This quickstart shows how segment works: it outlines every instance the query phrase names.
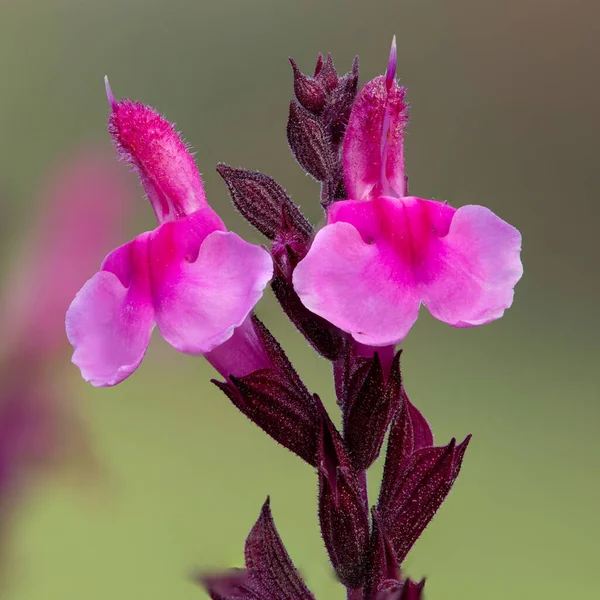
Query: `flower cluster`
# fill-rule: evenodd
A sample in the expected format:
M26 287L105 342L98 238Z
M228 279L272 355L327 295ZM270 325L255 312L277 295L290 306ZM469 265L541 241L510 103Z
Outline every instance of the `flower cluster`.
M203 186L191 154L170 123L148 106L126 100L116 101L107 87L111 109L109 129L119 153L138 173L158 220L158 227L113 251L79 293L67 313L67 332L75 350L73 359L89 382L100 386L117 384L139 367L155 324L168 342L182 352L204 355L224 379L214 382L246 417L316 470L318 477L318 513L322 535L333 569L350 598L370 600L415 600L421 597L424 582L414 583L401 572L402 562L451 489L459 473L469 439L437 446L426 418L409 400L400 371L400 351L395 350L416 321L421 303L440 320L457 327L479 326L499 318L512 303L514 286L522 275L519 232L484 207L471 205L456 209L444 203L408 195L404 161L404 134L409 115L405 89L396 83L396 49L394 41L386 74L371 80L358 92L358 58L348 73L339 77L330 55L318 58L312 77L302 73L292 59L295 98L290 105L287 132L289 146L301 167L321 184L321 201L328 222L316 233L283 188L268 175L219 164L218 169L240 214L270 241L269 251L247 243L228 231L206 202ZM246 541L245 568L199 578L214 600L306 600L314 598L296 571L275 528L268 500ZM309 392L276 339L252 311L268 282L283 310L314 349L331 363L343 427L339 432L317 394ZM378 457L389 431L384 472L377 504L369 506L365 473Z

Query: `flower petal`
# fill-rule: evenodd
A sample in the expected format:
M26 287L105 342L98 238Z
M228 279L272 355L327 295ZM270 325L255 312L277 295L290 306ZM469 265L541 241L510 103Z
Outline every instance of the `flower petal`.
M520 258L521 236L518 230L501 219L488 209L481 206L470 205L459 208L453 217L448 234L443 238L440 250L436 255L432 255L424 268L428 273L428 282L422 285L422 300L433 316L456 327L465 327L481 325L500 318L512 303L514 292L513 288L522 276L523 270Z
M416 319L419 305L422 301L435 317L457 327L480 325L499 318L512 302L514 286L522 275L520 254L521 237L518 231L482 206L467 206L457 210L444 203L412 197L398 198L381 197L368 201L346 201L333 204L328 215L329 224L318 233L309 252L294 272L294 286L306 307L351 334L360 343L376 346L397 343L403 339Z
M201 177L189 148L183 141L170 122L149 106L126 99L117 102L109 96L112 108L112 112L109 118L109 132L122 159L131 164L138 173L142 184L151 202L159 223L171 221L208 206Z
M343 149L345 184L349 198L358 200L371 199L384 195L403 197L406 193L403 141L405 128L408 118L408 106L405 101L406 89L392 82L388 89L385 76L380 76L367 83L358 96L354 104L345 136Z
M76 296L67 312L66 319L67 336L74 348L72 362L80 368L83 378L98 387L111 386L122 381L134 372L141 362L146 351L154 324L154 312L146 283L147 272L143 264L148 234L143 234L133 241L117 249L108 257L104 264L118 264L122 275L127 275L130 285L125 286L118 275L108 270L102 270L88 280Z
M311 249L294 271L293 281L296 291L307 308L352 335L354 339L364 344L379 346L393 344L405 337L417 318L419 309L419 300L410 270L399 270L393 251L389 246L365 242L357 229L349 223L338 222L327 226L317 233Z
M263 248L246 242L232 232L214 231L203 240L195 260L184 259L173 263L169 269L163 271L160 279L153 282L157 323L163 337L179 351L194 354L205 354L230 338L235 328L242 324L262 295L264 289L272 276L273 269L271 257ZM150 247L150 265L160 264L163 250L161 237L164 226L159 229Z

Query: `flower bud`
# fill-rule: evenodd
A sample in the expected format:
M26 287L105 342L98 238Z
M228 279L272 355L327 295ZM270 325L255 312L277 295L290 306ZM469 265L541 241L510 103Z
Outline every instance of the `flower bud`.
M290 557L276 529L270 508L270 501L268 497L256 523L247 538L245 546L245 560L246 566L255 581L254 589L258 592L257 598L283 598L292 600L314 600L314 598L294 566Z
M296 62L291 58L289 59L293 69L294 81L294 91L297 101L306 109L315 114L320 113L325 105L327 98L324 88L314 79L307 76L302 73L297 66Z
M290 198L282 187L271 177L260 172L234 168L222 163L218 163L217 170L226 183L232 200L235 206L245 219L270 240L275 240L282 227L282 211L285 206L289 227L297 234L307 239L313 234L313 228Z
M331 140L333 144L338 144L342 141L351 112L352 106L356 97L359 73L358 55L354 60L352 70L339 79L338 83L330 95L329 100L323 114L323 120L326 124L331 136Z
M288 143L297 161L303 169L318 181L326 180L334 162L331 156L331 152L325 131L319 119L296 103L291 101L287 127L287 135Z
M344 424L344 436L355 470L367 470L378 457L386 433L391 420L400 404L401 381L400 368L400 352L397 352L389 375L386 379L378 353L368 360L356 374L350 384L346 406Z
M316 63L315 68L313 73L313 77L316 78L322 68L324 63L322 53L319 52L318 54Z
M322 65L315 77L316 81L321 84L327 93L331 93L337 85L339 80L337 72L333 63L331 53L327 53L327 60L323 63L321 58L321 63Z

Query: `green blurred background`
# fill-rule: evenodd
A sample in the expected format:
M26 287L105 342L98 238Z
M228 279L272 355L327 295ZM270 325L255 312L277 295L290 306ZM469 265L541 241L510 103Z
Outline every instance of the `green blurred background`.
M403 371L409 396L429 418L439 444L473 432L473 440L454 491L409 556L405 568L412 577L428 576L427 600L599 598L600 398L598 379L598 155L600 90L599 5L592 0L298 1L1 0L0 5L0 133L0 231L4 273L35 211L35 191L55 159L89 142L111 147L106 132L107 105L101 79L108 72L115 93L155 105L179 126L195 149L210 201L231 228L259 243L260 239L230 207L226 189L213 167L219 161L267 172L283 184L314 222L321 220L317 186L294 162L284 140L287 106L292 93L289 54L308 72L318 51L332 51L339 71L346 72L355 54L360 54L362 82L384 71L392 33L398 36L398 72L409 91L412 119L407 140L407 167L413 193L461 204L482 203L523 231L525 275L517 290L514 306L501 321L476 330L452 330L424 313L405 343ZM208 381L213 374L203 359L179 355L155 335L147 358L134 376L114 389L95 390L83 383L65 351L56 373L84 421L99 468L81 486L63 478L40 483L19 512L11 535L10 564L2 598L13 600L195 599L206 597L188 578L194 567L224 567L242 564L243 542L266 495L270 493L277 526L295 562L320 600L343 597L329 569L316 522L316 484L314 472L247 422ZM329 365L316 357L281 315L269 293L257 310L279 337L311 389L320 393L335 412ZM152 226L152 211L136 187L134 232ZM376 467L371 482L376 487L381 467Z

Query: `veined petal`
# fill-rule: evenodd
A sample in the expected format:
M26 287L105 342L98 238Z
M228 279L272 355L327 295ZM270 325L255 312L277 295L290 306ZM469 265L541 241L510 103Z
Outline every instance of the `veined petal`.
M398 198L380 197L368 202L356 201L339 202L330 208L328 225L318 233L309 252L294 271L294 287L307 308L349 333L359 342L374 346L392 344L402 341L416 320L420 303L424 303L435 317L454 326L463 327L480 325L499 318L512 302L514 286L523 274L520 256L521 237L518 231L482 206L467 206L457 210L444 203L412 197Z
M153 287L158 326L164 338L179 351L194 354L205 354L230 338L235 328L242 324L262 295L265 288L272 276L273 269L271 257L264 249L244 241L233 232L215 231L205 238L195 256L190 256L173 262L170 269L163 272L160 279L154 279ZM165 235L165 225L159 229L150 249L150 260L152 264L161 264L164 248L160 236ZM184 220L168 225L184 224Z
M443 246L425 267L429 281L422 286L422 300L433 316L456 327L465 327L481 325L500 318L506 309L512 305L514 287L522 276L523 268L520 258L521 236L518 230L498 217L490 210L481 206L470 205L459 208L453 217L448 234L443 239Z
M114 268L116 273L109 270L102 270L92 277L77 294L67 312L66 319L67 336L74 349L72 362L80 368L83 378L98 387L112 386L122 381L135 371L144 357L154 325L154 311L149 293L146 255L148 234L146 233L112 252L107 258L104 267Z
M318 232L309 252L294 271L293 281L296 291L307 308L352 335L354 339L364 344L382 346L395 343L404 338L418 317L419 301L411 270L397 270L396 258L388 247L365 241L355 226L345 222L338 222L327 226Z

